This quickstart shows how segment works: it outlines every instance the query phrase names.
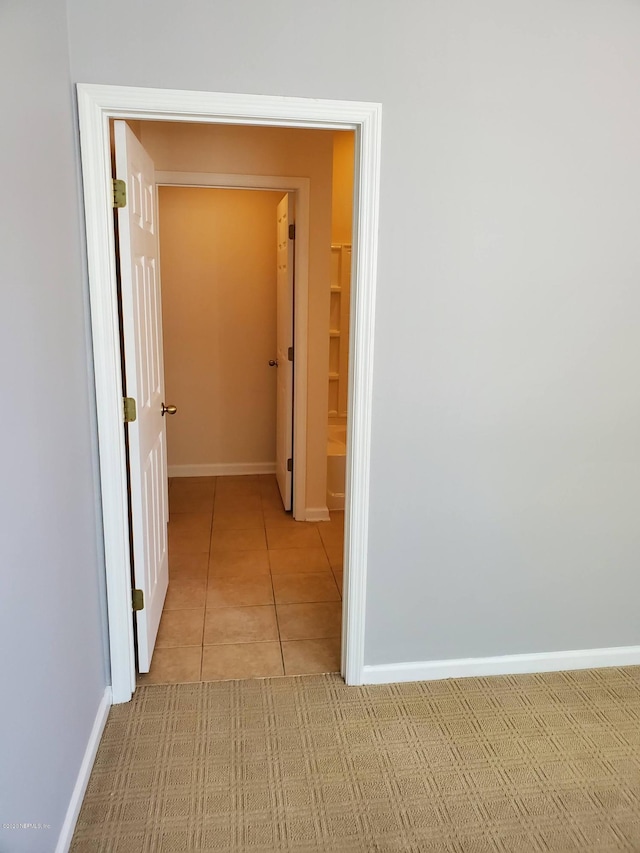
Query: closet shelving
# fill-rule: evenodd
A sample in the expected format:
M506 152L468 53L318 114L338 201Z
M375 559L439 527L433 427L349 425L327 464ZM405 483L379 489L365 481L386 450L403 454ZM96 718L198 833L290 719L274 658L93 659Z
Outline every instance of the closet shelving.
M351 244L333 243L331 247L330 310L329 353L329 419L345 418L347 414L348 351L349 313L351 262Z

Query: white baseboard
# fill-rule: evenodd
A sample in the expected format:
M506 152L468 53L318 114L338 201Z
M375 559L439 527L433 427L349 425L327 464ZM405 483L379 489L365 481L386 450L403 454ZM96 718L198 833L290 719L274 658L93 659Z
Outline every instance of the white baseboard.
M76 824L102 735L112 703L111 687L107 687L100 702L78 774L55 850L55 853L67 853L71 844Z
M307 507L305 511L305 520L308 522L330 521L329 509L325 506L323 507Z
M499 656L491 657L458 659L376 665L364 665L362 671L362 684L377 684L498 675L505 675L638 665L640 661L640 646L593 649Z
M179 465L168 466L168 474L169 478L190 477L219 476L241 475L272 474L276 471L276 462L263 462L261 463L231 463L209 464Z

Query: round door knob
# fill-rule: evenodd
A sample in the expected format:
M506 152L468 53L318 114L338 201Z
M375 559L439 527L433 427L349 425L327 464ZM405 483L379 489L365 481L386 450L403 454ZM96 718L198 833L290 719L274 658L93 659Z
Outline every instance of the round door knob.
M267 363L272 367L276 367L278 366L278 362L279 361L272 359Z
M177 411L177 407L174 405L166 405L162 403L161 413L163 417L165 414L174 415Z

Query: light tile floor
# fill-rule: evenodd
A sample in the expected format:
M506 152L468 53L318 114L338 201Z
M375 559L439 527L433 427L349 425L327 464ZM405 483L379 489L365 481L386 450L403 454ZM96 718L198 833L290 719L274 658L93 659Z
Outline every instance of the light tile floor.
M169 567L170 581L150 673L139 676L139 683L170 683L339 671L341 618L342 560L344 527L343 513L332 513L330 522L314 523L296 522L284 512L274 475L209 478L182 478L170 480Z

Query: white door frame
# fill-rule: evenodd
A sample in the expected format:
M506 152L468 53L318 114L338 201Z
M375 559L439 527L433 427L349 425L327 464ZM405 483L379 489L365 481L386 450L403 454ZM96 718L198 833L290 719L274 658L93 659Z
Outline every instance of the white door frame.
M121 359L118 314L115 243L111 199L110 119L173 121L346 130L356 131L352 291L351 302L345 544L345 580L343 612L342 673L348 685L363 683L368 528L375 294L377 260L381 117L381 104L343 101L77 84L83 182L101 481L112 692L114 703L129 701L135 688L135 675L125 448L122 406Z
M156 186L173 186L276 191L294 194L296 200L295 279L294 286L295 298L294 339L295 367L294 371L293 448L293 515L298 521L313 520L307 511L306 490L306 435L307 407L308 315L310 179L305 177L296 177L169 171L156 170Z

